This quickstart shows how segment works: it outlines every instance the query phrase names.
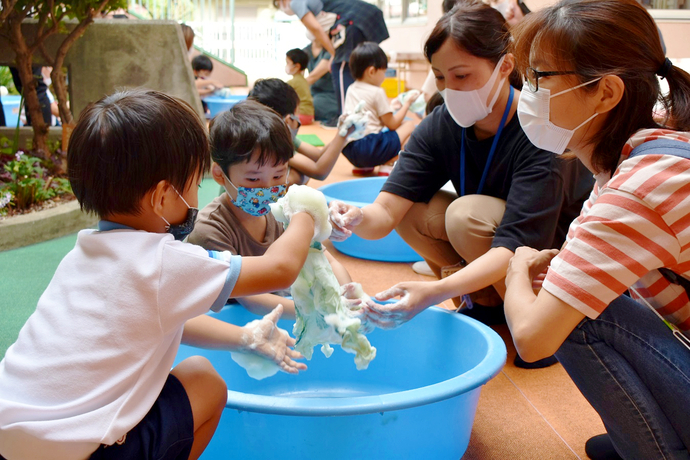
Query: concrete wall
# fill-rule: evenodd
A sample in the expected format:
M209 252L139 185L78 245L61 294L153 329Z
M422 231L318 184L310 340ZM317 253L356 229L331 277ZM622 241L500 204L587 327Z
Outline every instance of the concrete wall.
M65 60L70 84L70 102L75 119L85 106L119 89L141 87L162 91L188 102L201 114L203 114L200 100L195 87L190 63L180 27L175 21L150 21L106 19L95 21L72 47ZM14 54L6 41L0 37L0 64L7 65L14 61ZM65 36L56 35L51 37L46 44L49 51L55 51ZM23 26L25 36L32 36L35 26L34 21L27 21ZM43 63L38 52L34 59L37 64ZM67 24L70 30L74 25Z

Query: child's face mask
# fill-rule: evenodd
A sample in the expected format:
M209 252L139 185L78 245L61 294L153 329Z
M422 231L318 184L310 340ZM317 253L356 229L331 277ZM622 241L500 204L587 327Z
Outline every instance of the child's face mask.
M162 216L159 217L166 223L166 232L172 234L176 240L181 241L183 240L193 231L197 215L199 210L190 206L178 191L174 187L172 187L188 208L187 215L184 221L179 224L171 224ZM153 196L152 198L152 207L153 205Z
M224 179L237 191L237 198L233 199L226 186L224 187L232 203L243 211L253 216L262 216L267 215L270 211L270 204L275 202L286 194L287 186L287 182L289 175L289 168L287 169L285 184L276 185L268 187L237 187L232 183L227 175L223 172Z

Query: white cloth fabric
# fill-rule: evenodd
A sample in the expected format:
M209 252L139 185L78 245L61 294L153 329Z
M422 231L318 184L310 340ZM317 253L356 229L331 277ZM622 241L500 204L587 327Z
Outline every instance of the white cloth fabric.
M225 302L234 287L241 268L241 257L207 251L197 246L176 241L171 235L124 229L106 231L84 230L79 233L75 247L62 261L33 313L0 364L0 453L9 459L76 459L88 457L100 444L112 444L137 424L146 414L157 398L169 373L179 346L185 321L206 312L217 302Z

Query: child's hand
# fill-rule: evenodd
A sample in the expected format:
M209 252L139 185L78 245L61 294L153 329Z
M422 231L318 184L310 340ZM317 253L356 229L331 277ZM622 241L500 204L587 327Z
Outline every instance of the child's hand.
M260 320L255 320L242 327L242 347L241 351L256 354L275 362L285 373L295 374L307 368L306 364L293 361L304 357L300 353L290 348L294 346L296 342L285 330L278 328L276 324L280 317L283 311L283 307L280 303L275 309Z

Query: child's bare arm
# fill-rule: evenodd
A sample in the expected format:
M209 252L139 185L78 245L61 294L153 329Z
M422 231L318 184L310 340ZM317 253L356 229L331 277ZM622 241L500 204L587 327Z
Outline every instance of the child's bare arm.
M310 159L314 161L318 160L322 153L325 149L325 147L321 148L316 147L306 142L302 142L297 150L297 152L306 156Z
M292 300L273 294L261 294L257 295L242 297L234 299L249 311L255 314L263 316L273 310L279 303L283 305L284 309L283 318L288 319L295 319L295 308L294 303Z
M295 280L306 260L310 243L314 233L314 219L304 211L293 216L287 229L268 249L263 256L251 257L243 257L241 270L238 279L230 297L241 297L280 290L289 288Z
M353 282L351 278L348 271L346 269L330 252L326 250L325 254L338 281L339 285L342 285Z
M330 174L345 144L346 138L339 135L336 136L320 153L316 159L311 159L306 155L296 154L289 162L290 166L298 170L307 176L319 180L324 180ZM303 143L300 148L306 144Z
M402 124L406 116L409 109L410 105L414 102L415 98L410 97L403 103L402 107L398 112L394 113L390 112L380 117L381 122L388 128L392 131L398 129Z

